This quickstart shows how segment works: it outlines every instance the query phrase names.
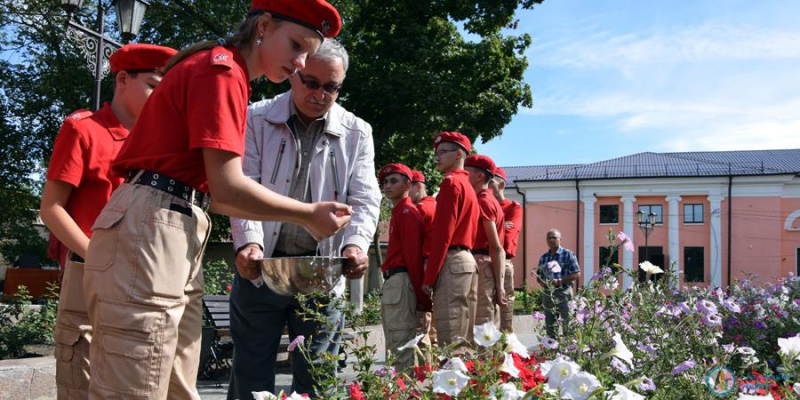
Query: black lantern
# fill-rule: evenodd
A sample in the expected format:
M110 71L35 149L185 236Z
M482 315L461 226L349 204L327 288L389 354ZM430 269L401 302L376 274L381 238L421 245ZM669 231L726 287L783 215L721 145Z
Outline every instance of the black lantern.
M124 42L128 42L138 35L144 15L149 4L147 1L141 0L116 0L115 4L118 24Z
M81 8L83 0L61 0L61 6L68 14L72 14L74 13Z

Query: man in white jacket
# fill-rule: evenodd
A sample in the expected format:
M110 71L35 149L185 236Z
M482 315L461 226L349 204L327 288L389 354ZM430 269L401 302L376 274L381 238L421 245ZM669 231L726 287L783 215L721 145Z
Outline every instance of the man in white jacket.
M306 202L334 200L349 204L354 209L351 222L329 241L317 242L300 226L275 222L259 222L231 218L237 270L231 296L231 331L235 348L228 398L248 398L251 392L266 391L274 393L276 356L284 327L288 325L290 339L303 334L312 351L338 353L338 338L322 325L303 320L295 315L300 306L295 298L275 294L263 282L253 261L265 257L283 257L316 255L348 257L344 275L350 279L360 278L368 266L367 251L377 225L381 195L374 169L374 150L371 126L336 103L348 66L348 57L344 48L334 40L325 40L316 54L307 60L306 68L290 77L291 90L274 98L254 103L249 108L243 169L246 175L275 192ZM292 391L314 395L313 382L308 363L298 351L291 353L293 377ZM342 326L345 320L339 311L327 307L321 310L334 325ZM330 297L334 299L343 296L345 281L342 277Z

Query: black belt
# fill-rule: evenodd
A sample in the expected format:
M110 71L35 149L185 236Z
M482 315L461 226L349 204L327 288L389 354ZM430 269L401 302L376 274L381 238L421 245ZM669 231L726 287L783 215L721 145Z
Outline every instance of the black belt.
M210 194L202 192L189 185L177 180L152 171L143 171L140 175L138 170L132 170L127 172L126 179L127 183L142 185L154 188L182 199L207 211L210 205L211 199ZM138 174L138 179L134 180Z
M514 258L514 256L510 256L507 252L505 255L506 256L506 260L510 260Z
M477 249L472 251L472 253L475 255L489 255L489 253L488 249Z
M70 253L70 261L81 263L84 263L84 259L78 255L74 253Z
M388 270L382 272L384 280L387 280L394 275L398 273L408 273L408 269L407 268L403 266L398 266L400 267L395 267Z
M466 247L467 246L456 245L452 245L448 247L448 251L470 251L470 248Z

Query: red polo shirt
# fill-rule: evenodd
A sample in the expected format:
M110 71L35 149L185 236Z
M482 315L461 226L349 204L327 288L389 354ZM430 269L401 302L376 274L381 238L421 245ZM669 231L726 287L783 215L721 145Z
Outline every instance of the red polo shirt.
M504 228L505 232L504 241L504 248L506 253L507 259L513 258L515 255L517 250L519 234L523 223L523 210L521 204L515 201L504 199L500 204L503 210L505 218Z
M129 134L128 130L121 124L108 103L95 113L83 110L72 113L64 121L56 138L52 156L47 170L46 179L65 182L73 186L65 208L68 213L87 236L92 237L91 227L99 214L110 198L112 191L122 183L122 178L109 175L110 166ZM48 256L59 261L63 267L68 248L51 235Z
M436 201L434 197L430 196L426 196L418 202L416 206L421 213L425 227L425 234L423 244L423 256L427 258L430 254L431 238L433 227L433 223L436 207Z
M432 286L436 284L439 272L446 257L449 246L462 246L472 250L479 217L479 208L476 195L468 180L469 173L465 170L459 169L448 174L442 182L437 199L437 204L434 219L430 253L423 283Z
M393 209L389 229L389 239L386 258L381 268L383 272L393 268L403 266L407 268L412 285L416 294L418 307L427 310L431 309L430 299L425 296L421 290L423 274L423 259L422 248L424 225L422 216L409 197L405 197Z
M228 151L242 156L244 151L244 140L248 100L251 92L246 64L239 51L233 48L216 47L193 54L172 68L163 78L148 100L131 134L113 165L113 172L122 177L126 171L142 169L153 171L188 184L204 192L209 192L202 152L202 148L213 148Z
M488 250L489 248L487 236L482 224L485 219L493 222L499 237L499 242L502 247L504 240L504 214L500 205L494 196L492 190L487 188L480 191L477 195L478 202L480 210L480 217L476 231L474 250Z

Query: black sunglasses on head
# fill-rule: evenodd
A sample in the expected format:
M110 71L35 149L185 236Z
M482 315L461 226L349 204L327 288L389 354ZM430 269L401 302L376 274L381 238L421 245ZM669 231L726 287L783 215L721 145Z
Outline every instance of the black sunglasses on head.
M300 72L296 73L300 80L302 84L310 90L316 90L321 88L327 93L332 95L338 93L341 89L343 85L337 85L329 84L321 85L317 82L313 80L306 80Z

